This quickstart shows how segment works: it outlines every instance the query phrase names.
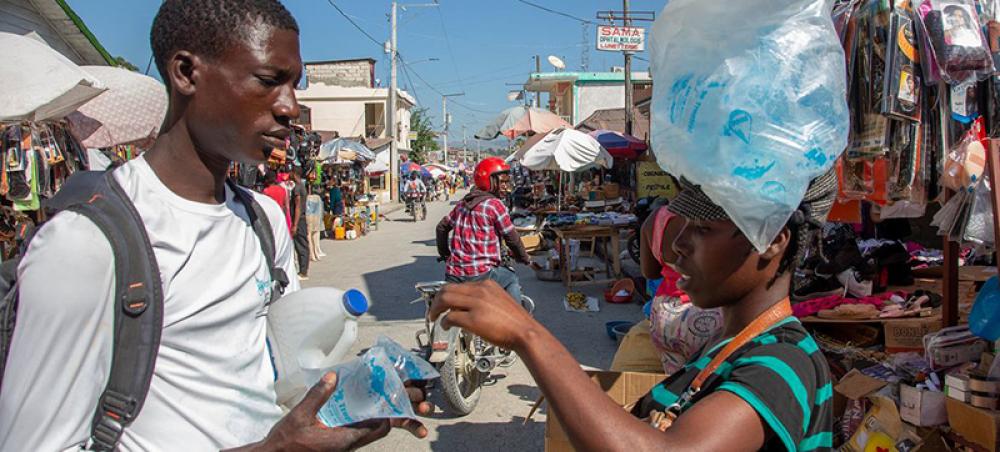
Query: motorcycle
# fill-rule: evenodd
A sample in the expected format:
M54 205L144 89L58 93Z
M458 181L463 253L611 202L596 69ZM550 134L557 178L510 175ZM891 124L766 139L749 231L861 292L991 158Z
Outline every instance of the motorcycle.
M418 221L418 215L420 220L425 220L427 215L427 208L424 194L413 192L408 192L405 197L407 212L411 214L414 222Z
M416 340L426 359L438 369L441 375L440 385L445 399L454 412L462 416L469 415L476 407L480 399L483 384L489 380L490 373L498 367L507 368L515 364L517 357L513 352L496 346L469 332L457 327L446 330L440 325L444 315L435 322L431 322L425 313L425 329L416 334ZM424 302L428 313L435 296L447 282L441 281L416 283L415 289L421 296L411 303ZM535 308L534 301L522 293L521 306L531 314Z

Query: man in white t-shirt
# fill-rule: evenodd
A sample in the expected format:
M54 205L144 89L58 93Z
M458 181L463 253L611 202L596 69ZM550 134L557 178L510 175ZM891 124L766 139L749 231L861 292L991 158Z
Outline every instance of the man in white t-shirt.
M213 450L242 446L246 450L344 450L359 447L386 435L392 425L406 428L421 438L427 431L417 421L376 421L350 427L326 428L314 416L336 386L336 376L329 374L285 417L275 403L274 372L267 352L265 310L271 292L270 270L244 208L224 181L232 161L254 165L267 159L271 149L283 145L292 120L299 115L294 89L301 75L297 23L277 0L165 0L154 21L150 38L157 66L168 87L170 106L159 137L149 152L115 170L114 175L142 218L158 265L164 294L163 328L154 373L145 403L134 422L123 431L120 450ZM63 450L86 447L98 398L108 382L113 346L115 275L112 248L94 222L69 210L58 214L39 230L19 266L20 300L15 330L0 395L0 451ZM293 251L284 216L277 204L268 197L254 193L274 230L277 266L294 276ZM293 277L286 291L299 290L299 282ZM419 403L418 412L427 412L428 405Z

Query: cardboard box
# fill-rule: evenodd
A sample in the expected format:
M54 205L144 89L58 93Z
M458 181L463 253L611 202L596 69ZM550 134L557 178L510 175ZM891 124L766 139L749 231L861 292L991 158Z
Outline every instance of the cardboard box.
M619 404L624 407L633 404L650 391L652 387L666 378L664 374L600 371L587 371L593 381L601 387L603 391ZM575 450L572 446L558 419L554 410L550 409L548 415L545 431L545 452L571 452Z
M884 323L884 331L886 351L890 353L911 352L923 352L923 337L928 334L937 331L941 329L941 318L933 317L931 318L919 318L888 321Z
M946 407L949 423L953 431L967 440L988 450L998 450L1000 446L1000 412L981 409L951 398L946 398Z
M522 242L527 252L531 252L538 251L541 247L542 242L542 238L541 234L526 234L521 236Z
M913 386L902 384L900 388L900 415L903 420L917 426L924 427L929 427L944 424L948 421L945 403L945 393L919 389Z

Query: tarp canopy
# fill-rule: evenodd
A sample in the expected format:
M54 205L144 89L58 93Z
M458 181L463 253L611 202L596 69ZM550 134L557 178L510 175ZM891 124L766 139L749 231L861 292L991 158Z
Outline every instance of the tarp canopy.
M534 171L547 170L558 170L570 172L577 172L596 167L611 168L613 164L613 159L606 149L599 144L596 139L585 133L572 129L560 128L550 132L534 143L527 142L525 146L510 158L518 160L522 166Z
M0 121L43 121L49 119L61 119L103 92L105 88L98 78L78 66L46 44L35 34L25 36L0 32L0 60L4 61L0 68Z
M322 161L328 163L336 163L337 161L350 160L348 161L361 160L369 162L376 160L375 153L359 142L343 138L336 138L325 142L321 146L317 158Z

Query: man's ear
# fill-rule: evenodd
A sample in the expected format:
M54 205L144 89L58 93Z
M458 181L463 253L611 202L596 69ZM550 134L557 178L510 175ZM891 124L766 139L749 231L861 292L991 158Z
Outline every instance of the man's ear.
M791 231L786 227L780 231L778 235L760 256L765 260L770 260L781 257L790 244L791 236Z
M197 83L200 75L201 59L185 49L174 53L168 61L166 74L169 80L165 80L174 92L184 96L192 96L196 91Z

